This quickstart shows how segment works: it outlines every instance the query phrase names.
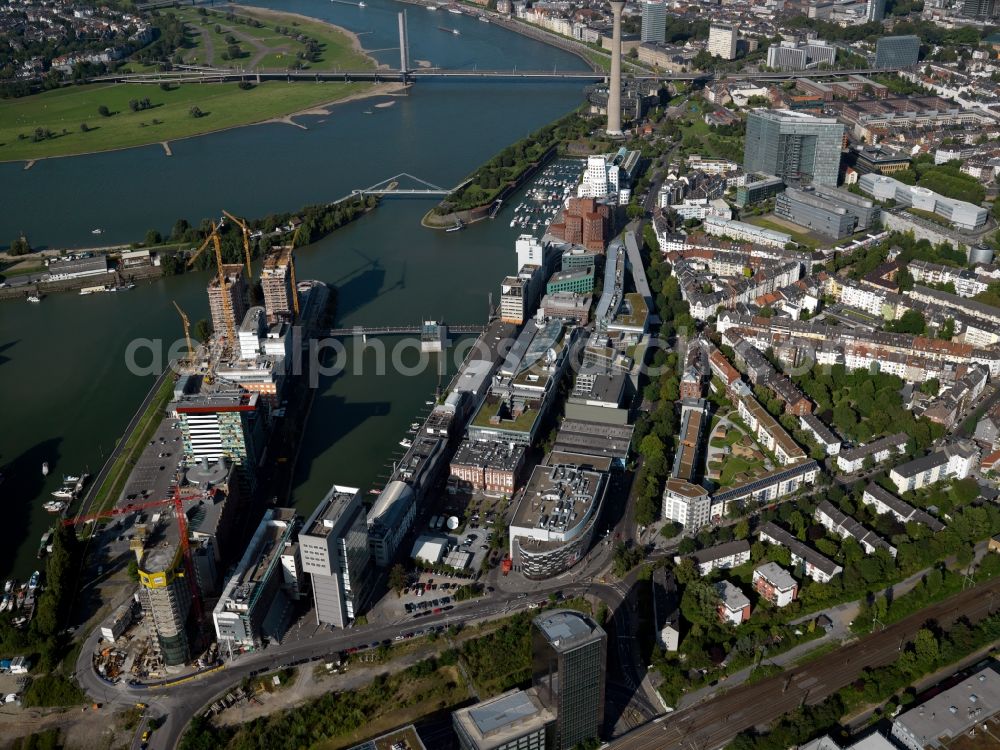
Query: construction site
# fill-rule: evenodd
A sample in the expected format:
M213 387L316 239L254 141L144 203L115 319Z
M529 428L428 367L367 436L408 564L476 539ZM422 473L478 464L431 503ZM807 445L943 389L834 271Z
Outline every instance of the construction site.
M165 417L134 466L116 505L112 509L61 520L64 525L92 529L100 560L108 566L126 567L137 588L103 621L93 655L95 671L107 681L145 682L209 667L219 661L210 615L222 591L224 573L242 557L255 527L278 490L272 474L263 468L269 452L292 453L295 431L277 429L289 411L308 407L306 389L291 387L290 364L302 344L292 329L298 323L308 330L327 321L330 296L327 286L317 281L296 282L292 247L276 247L261 257L259 287L253 278L253 233L244 221L225 211L199 248L190 254L185 263L191 268L207 250L214 256L213 271L206 293L213 331L204 343L193 340L189 314L174 302L185 335L186 356L172 364L176 376ZM220 234L221 222L229 220L240 230L245 263L224 263Z

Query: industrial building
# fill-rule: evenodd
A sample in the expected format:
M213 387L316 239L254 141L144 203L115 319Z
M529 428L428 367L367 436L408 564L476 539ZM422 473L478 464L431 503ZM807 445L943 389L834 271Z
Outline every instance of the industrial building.
M800 182L837 187L841 150L845 127L834 118L823 118L789 110L759 110L748 114L743 165L746 173L759 172L780 177L786 182Z
M71 255L61 258L52 258L47 263L49 279L54 281L61 280L67 280L107 274L113 271L109 266L107 256L103 254L88 254Z
M600 514L606 488L605 476L600 473L567 465L537 466L521 493L509 528L510 540L510 556L514 565L525 577L536 580L550 578L570 568L584 556L590 547Z
M993 664L960 680L953 686L902 713L893 720L891 738L908 750L922 750L934 748L944 748L954 745L952 741L966 734L970 737L975 737L977 732L982 731L991 737L989 744L995 744L995 738L987 725L987 720L997 715L1000 710L1000 675ZM986 729L977 729L977 725L981 725ZM970 748L977 743L969 743Z
M556 715L556 723L551 750L572 750L583 742L598 737L604 716L607 633L589 617L577 611L564 609L549 611L535 618L532 623L532 684L541 703Z
M534 689L523 690L513 689L502 694L453 712L452 721L461 750L547 750L552 747L556 716L553 710L543 705Z
M293 588L289 597L281 556L294 544L294 534L297 528L295 510L287 508L269 508L257 528L236 568L225 585L221 596L212 614L217 641L223 649L255 649L267 641L280 642L292 614L293 601L297 593Z
M317 622L341 628L346 627L356 618L370 593L372 568L366 517L359 489L334 485L306 521L298 537L303 572L310 574Z

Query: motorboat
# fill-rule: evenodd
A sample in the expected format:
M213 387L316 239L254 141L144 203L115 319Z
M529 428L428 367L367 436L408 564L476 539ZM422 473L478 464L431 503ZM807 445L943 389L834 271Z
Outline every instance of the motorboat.
M43 476L47 476L49 473L49 465L47 461L43 463L41 468L42 474Z
M37 293L32 293L34 294L29 294L26 298L28 302L33 303L41 303L42 299L41 295Z
M404 439L399 442L399 445L405 448L413 447L412 446L412 441L407 439Z
M64 486L59 489L51 493L52 496L57 498L64 499L72 499L74 495L73 491L68 486Z
M94 235L99 235L103 234L104 230L101 228L96 228L92 230L91 229L91 234Z

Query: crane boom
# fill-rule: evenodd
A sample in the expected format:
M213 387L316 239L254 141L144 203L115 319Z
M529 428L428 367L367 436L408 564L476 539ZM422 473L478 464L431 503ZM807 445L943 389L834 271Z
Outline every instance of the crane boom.
M249 239L250 232L249 228L245 222L227 211L223 209L223 214L237 224L241 228L244 248L248 279L252 281L253 277L252 273L251 258Z
M185 336L187 348L187 357L189 362L193 364L194 358L194 351L190 334L190 323L188 317L175 301L172 302L174 306L180 315Z
M291 294L295 318L297 321L299 314L299 300L295 273L294 258L294 250L291 250L289 256L289 261L291 284Z

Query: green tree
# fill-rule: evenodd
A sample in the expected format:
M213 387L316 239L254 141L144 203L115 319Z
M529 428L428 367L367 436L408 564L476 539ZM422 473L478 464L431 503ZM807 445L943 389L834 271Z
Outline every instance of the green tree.
M154 229L147 230L144 240L144 244L148 246L159 245L162 241L162 237L159 231Z
M388 578L388 586L397 593L397 596L401 596L402 590L405 588L407 579L406 572L402 565L397 562L390 570Z
M195 337L203 343L207 342L210 338L212 334L212 327L208 320L204 319L199 319L195 325L194 329Z
M26 237L21 235L12 242L10 247L8 250L8 254L12 256L17 256L29 253L31 252L31 248Z

